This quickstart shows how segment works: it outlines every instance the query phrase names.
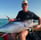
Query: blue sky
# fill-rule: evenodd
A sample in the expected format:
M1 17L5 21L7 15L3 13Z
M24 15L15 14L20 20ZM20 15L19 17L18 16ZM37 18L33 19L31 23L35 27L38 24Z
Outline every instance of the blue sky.
M5 16L9 16L11 18L15 18L20 10L22 10L21 3L22 5L22 0L0 0L0 18L8 18ZM40 17L41 17L41 0L28 0L29 8L27 9L33 12Z

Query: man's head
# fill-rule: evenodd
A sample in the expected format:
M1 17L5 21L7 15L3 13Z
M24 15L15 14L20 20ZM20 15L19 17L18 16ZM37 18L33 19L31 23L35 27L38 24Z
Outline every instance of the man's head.
M26 11L28 10L28 2L25 0L24 2L23 0L22 7L25 12Z

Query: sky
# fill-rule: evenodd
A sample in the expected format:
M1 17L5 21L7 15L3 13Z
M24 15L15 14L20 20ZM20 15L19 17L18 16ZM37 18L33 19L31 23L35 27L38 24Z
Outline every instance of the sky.
M18 12L22 10L22 9L21 5L23 0L0 0L0 18L8 18L6 16L10 17L11 18L15 18L17 16ZM41 0L28 0L28 4L29 4L28 10L32 11L33 12L40 17L41 17Z

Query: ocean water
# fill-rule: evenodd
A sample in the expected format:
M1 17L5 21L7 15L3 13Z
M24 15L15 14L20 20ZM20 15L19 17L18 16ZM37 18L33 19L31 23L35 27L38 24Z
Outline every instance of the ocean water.
M0 19L0 27L8 23L9 22L8 19ZM38 23L38 20L36 20L34 21Z
M9 22L8 19L0 19L0 27L8 23Z

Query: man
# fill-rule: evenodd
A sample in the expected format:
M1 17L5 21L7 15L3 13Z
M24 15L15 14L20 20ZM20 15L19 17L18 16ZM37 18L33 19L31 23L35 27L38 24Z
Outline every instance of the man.
M28 8L28 3L25 2L23 3L22 4L23 11L19 12L20 13L20 16L22 20L25 20L25 19L34 19L34 20L38 20L40 24L41 24L41 20L40 20L41 18L38 17L37 15L35 15L33 12L30 12L30 11L29 12L27 8ZM26 40L26 36L29 40L41 40L41 38L40 38L41 36L39 35L41 32L32 32L31 35L30 34L28 34L29 32L26 30L20 33L20 38L21 40ZM41 30L39 30L40 27L41 25L37 25L37 27L34 28L32 28L33 31L41 31ZM17 16L18 19L19 15ZM35 37L35 36L37 36ZM36 34L36 35L35 35ZM29 36L28 35L29 35ZM27 36L28 36L28 37Z
M15 20L18 19L20 19L22 21L32 19L40 21L39 24L40 22L41 24L41 20L40 20L41 18L40 18L32 12L28 10L28 2L25 0L24 1L22 4L22 6L23 10L19 11L19 12ZM30 39L29 40L33 40L34 38L34 37L33 35L33 39L31 39L32 37L29 33L28 30L25 30L19 34L20 38L20 40L26 40L26 38ZM30 28L34 31L38 31L38 30L40 27L41 25L38 25L34 28ZM12 34L12 36L14 40L17 40L17 34L13 34L15 35ZM9 21L10 22L13 20ZM31 34L33 34L32 32ZM29 34L29 36L27 35ZM40 31L41 30L39 30L39 31ZM27 37L27 36L28 36L29 37ZM35 40L36 40L36 39L35 38ZM31 37L31 38L30 38L30 37Z

